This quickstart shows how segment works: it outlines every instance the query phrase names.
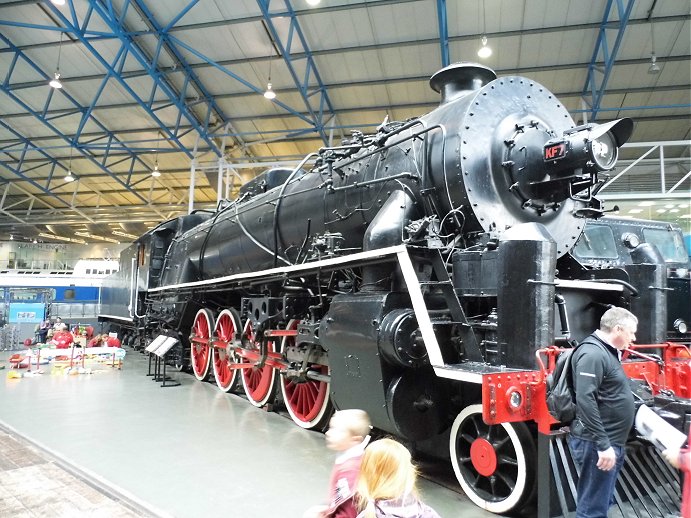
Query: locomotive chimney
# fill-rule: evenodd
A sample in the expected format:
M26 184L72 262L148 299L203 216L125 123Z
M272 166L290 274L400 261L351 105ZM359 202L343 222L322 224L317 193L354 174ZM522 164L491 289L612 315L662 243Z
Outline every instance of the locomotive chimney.
M442 94L442 98L441 105L448 103L471 92L479 89L497 78L496 74L492 69L476 63L466 62L458 62L450 65L436 72L430 79L430 85L433 90Z

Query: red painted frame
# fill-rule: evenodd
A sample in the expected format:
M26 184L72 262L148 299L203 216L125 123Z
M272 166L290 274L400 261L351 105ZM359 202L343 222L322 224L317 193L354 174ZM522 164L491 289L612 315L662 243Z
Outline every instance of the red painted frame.
M548 434L553 424L559 424L548 412L546 404L546 378L553 371L558 354L565 349L553 346L535 351L539 370L517 371L484 374L482 381L482 393L483 419L489 424L532 420L536 422L541 433ZM686 345L673 343L664 343L651 345L635 345L623 353L623 368L628 377L646 382L654 395L669 391L678 397L691 399L691 352ZM662 362L648 355L642 354L639 349L662 349ZM512 395L516 398L513 405L511 399Z

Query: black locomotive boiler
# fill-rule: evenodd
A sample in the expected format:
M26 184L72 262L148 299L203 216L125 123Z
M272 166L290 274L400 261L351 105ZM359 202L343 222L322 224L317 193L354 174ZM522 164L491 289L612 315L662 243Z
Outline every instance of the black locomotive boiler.
M589 218L603 215L597 196L601 172L615 167L619 147L630 137L634 123L629 119L577 127L566 109L546 88L524 77L497 77L493 71L478 64L460 63L442 69L431 78L431 87L441 94L441 105L427 115L401 122L384 122L374 134L355 133L340 146L324 148L306 157L296 169L270 169L244 186L235 200L222 202L215 212L198 212L160 224L126 250L120 271L104 294L102 320L117 323L142 345L162 333L180 340L180 364L188 358L198 380L212 377L222 391L242 389L251 403L259 407L272 403L278 390L292 419L302 428L323 429L334 407L366 409L376 428L450 459L461 487L475 503L498 514L520 509L535 495L536 435L553 425L544 405L544 377L535 356L549 346L583 338L597 327L601 314L612 304L632 308L646 324L638 335L640 343L660 344L665 338L665 322L651 318L665 311L665 264L631 264L626 280L598 269L597 279L588 278L571 252ZM675 363L681 376L689 373L689 361ZM665 392L673 404L683 405L682 395ZM669 387L662 384L651 387L650 398ZM658 354L684 354L678 349L657 349Z

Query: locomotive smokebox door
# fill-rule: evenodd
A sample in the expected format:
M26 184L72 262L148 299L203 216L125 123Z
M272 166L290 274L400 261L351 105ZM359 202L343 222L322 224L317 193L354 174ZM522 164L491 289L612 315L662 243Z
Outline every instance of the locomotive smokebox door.
M551 345L554 340L554 316L555 276L557 249L554 241L545 227L540 224L528 223L513 227L504 233L498 246L498 291L497 308L499 325L498 330L498 337L503 363L516 368L534 369L536 364L534 352L538 349Z

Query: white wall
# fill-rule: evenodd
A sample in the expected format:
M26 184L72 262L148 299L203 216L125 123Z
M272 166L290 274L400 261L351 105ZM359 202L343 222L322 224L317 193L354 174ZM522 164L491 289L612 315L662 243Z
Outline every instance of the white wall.
M84 245L76 244L66 244L36 243L17 241L0 241L0 269L8 269L10 260L14 260L14 268L72 269L78 259L87 258L110 258L117 259L121 250L127 247L129 243L116 244L110 243L96 243Z

